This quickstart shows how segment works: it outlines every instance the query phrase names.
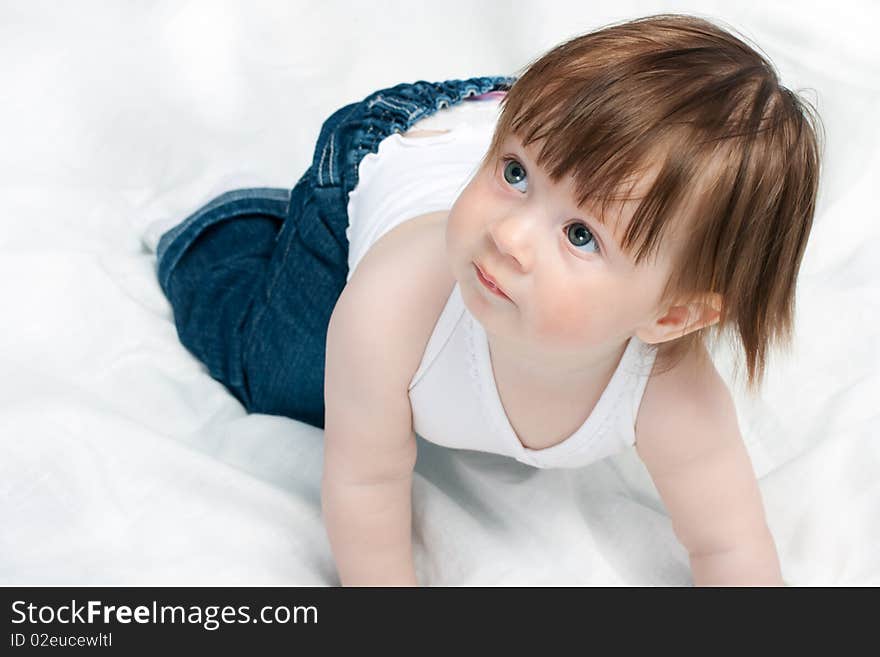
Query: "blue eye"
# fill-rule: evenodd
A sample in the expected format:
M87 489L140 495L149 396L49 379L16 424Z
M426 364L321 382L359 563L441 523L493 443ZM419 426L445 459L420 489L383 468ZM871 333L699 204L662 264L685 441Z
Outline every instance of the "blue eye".
M513 159L506 159L503 163L502 175L507 182L512 185L523 181L526 176L526 172L520 163ZM508 176L508 171L510 174L510 179ZM521 192L526 190L517 190Z
M569 224L566 228L566 235L569 240L574 246L579 247L592 243L595 247L595 251L586 251L593 253L599 253L599 246L595 238L589 229L584 223L575 221Z
M583 222L575 221L565 226L566 237L573 246L580 248L592 244L594 248L583 251L589 253L600 253L599 245L593 234ZM503 161L502 175L505 181L512 186L517 184L526 182L527 174L524 168L516 159L506 157ZM519 191L524 192L526 190L513 187Z

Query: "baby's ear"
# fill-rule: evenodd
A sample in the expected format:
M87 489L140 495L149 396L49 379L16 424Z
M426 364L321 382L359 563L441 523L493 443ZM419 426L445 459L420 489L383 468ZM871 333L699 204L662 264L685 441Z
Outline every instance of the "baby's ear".
M687 334L713 324L719 320L722 300L720 295L712 293L694 299L688 302L670 306L665 313L655 319L648 325L637 330L635 334L641 341L650 344L656 344L679 338Z

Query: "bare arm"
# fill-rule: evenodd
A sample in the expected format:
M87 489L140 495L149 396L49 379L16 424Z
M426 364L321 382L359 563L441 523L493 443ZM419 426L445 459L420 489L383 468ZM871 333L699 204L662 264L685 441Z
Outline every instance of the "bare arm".
M692 460L667 469L654 467L652 477L670 513L676 533L688 552L695 586L769 586L782 585L781 571L774 541L766 522L759 489L749 458L742 441L728 426L715 428L717 439L730 439L727 445L717 445Z
M645 464L670 515L677 538L688 551L695 586L760 586L783 585L776 547L767 524L759 487L738 427L734 403L726 385L713 368L699 377L692 372L666 381L666 392L653 396L637 444L638 453Z
M411 538L411 487L417 451L408 386L422 356L431 329L451 283L443 277L446 263L442 248L444 213L434 213L396 228L381 238L361 261L335 306L328 328L325 379L325 452L321 491L324 520L342 585L416 585Z
M769 532L757 537L751 543L744 539L729 550L690 555L690 562L695 586L783 586L779 562L774 541Z
M417 581L413 563L410 534L411 524L411 476L400 480L359 486L337 481L332 467L325 469L322 485L322 504L326 527L342 585L347 586L417 586Z
M394 333L393 318L382 311L366 317L354 280L337 303L328 329L325 381L325 453L321 490L324 519L342 585L416 585L411 548L411 493L412 473L416 458L416 446L406 385L398 374L401 368L388 333ZM364 284L372 282L368 277L357 282Z

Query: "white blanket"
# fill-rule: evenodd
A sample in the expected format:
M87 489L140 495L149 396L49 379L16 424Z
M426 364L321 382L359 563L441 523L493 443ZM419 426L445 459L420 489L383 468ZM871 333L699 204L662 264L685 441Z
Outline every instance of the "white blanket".
M795 347L790 355L774 357L764 392L754 400L733 382L742 431L755 465L786 581L794 585L880 585L880 484L878 480L878 364L880 214L875 198L880 172L880 47L873 33L880 21L876 3L786 3L646 2L571 2L228 2L117 3L0 2L0 296L4 305L0 353L0 584L331 585L339 583L320 515L322 432L287 418L249 414L178 341L169 305L155 280L155 256L142 248L136 228L146 215L194 208L225 177L246 172L267 186L290 187L307 168L321 123L335 108L395 82L512 74L561 40L607 23L666 10L694 11L726 23L757 42L777 67L785 85L804 92L822 114L828 139L819 208L800 277ZM577 471L537 470L494 455L444 449L420 440L413 490L414 549L420 583L431 585L690 585L687 554L675 539L666 510L634 449ZM730 381L730 354L721 351L716 363Z

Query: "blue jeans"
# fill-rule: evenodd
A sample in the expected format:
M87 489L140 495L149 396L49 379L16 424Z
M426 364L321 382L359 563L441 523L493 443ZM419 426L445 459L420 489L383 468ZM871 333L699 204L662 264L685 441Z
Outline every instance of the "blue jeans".
M322 125L311 164L292 189L256 188L229 191L214 199L161 236L157 249L157 274L160 285L171 304L180 342L205 365L211 376L225 385L249 412L287 416L323 429L326 331L332 311L346 283L348 270L347 213L348 195L357 186L359 161L369 152L377 153L379 142L394 132L405 132L413 123L469 96L510 88L515 77L478 77L465 80L404 83L372 93L363 100L340 107Z

